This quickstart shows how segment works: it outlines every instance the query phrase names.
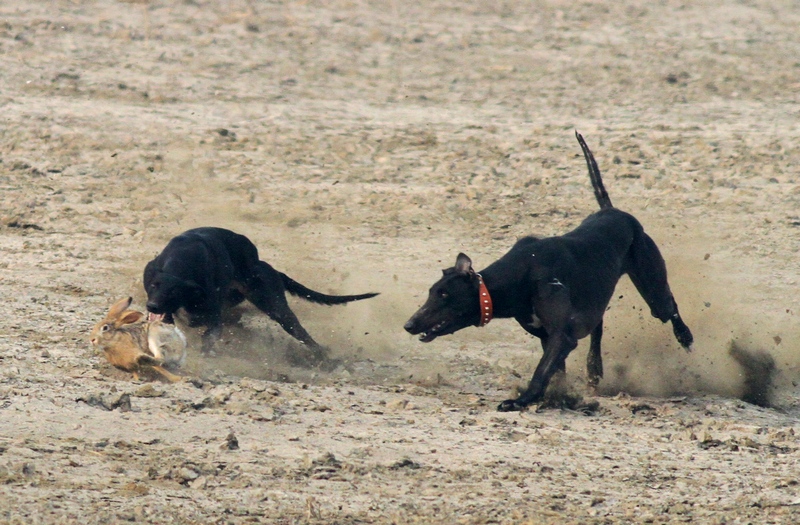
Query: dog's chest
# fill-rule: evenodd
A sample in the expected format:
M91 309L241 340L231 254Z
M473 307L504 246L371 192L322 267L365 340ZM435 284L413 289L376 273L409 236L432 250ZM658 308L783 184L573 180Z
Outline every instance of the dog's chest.
M531 312L529 317L527 319L524 317L519 317L517 318L521 325L527 329L539 329L543 327L543 323L541 319L537 316L535 312Z

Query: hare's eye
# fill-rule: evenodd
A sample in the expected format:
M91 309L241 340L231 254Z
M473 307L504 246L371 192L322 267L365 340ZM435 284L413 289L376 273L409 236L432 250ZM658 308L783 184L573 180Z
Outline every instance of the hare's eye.
M101 327L101 332L107 332L110 328L111 327L107 324L106 324Z

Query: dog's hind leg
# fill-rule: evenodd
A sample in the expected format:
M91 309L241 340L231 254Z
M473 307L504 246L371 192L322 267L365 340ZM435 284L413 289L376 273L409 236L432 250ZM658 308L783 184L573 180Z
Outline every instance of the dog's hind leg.
M308 351L302 353L307 355L290 355L289 359L296 364L307 366L317 364L327 359L327 349L317 343L303 327L300 322L290 308L281 288L278 294L271 290L266 290L264 285L253 282L246 294L247 299L276 322L290 335L304 344Z
M311 347L319 347L319 345L302 326L297 318L290 308L284 296L280 296L271 294L268 296L257 294L252 294L247 298L251 302L276 322L288 333L294 338Z
M691 351L691 346L693 342L693 336L689 328L682 319L679 314L677 304L674 307L675 312L670 320L671 320L673 327L673 332L676 338L679 342L687 351Z
M544 354L536 369L527 389L516 399L505 400L498 406L498 410L503 412L520 410L531 404L541 400L552 376L556 372L565 368L565 361L570 352L577 346L577 340L566 333L562 332L548 336L546 341Z
M603 322L601 318L600 322L591 333L590 340L590 348L587 357L587 381L590 388L596 388L600 380L603 376L603 367L601 351L601 341L603 333Z
M648 305L653 316L664 322L670 321L673 326L673 331L678 341L686 350L690 351L693 338L691 331L682 319L667 280L667 272L664 260L654 241L642 231L637 236L630 250L628 263L626 269L631 280Z
M300 322L290 308L286 298L285 289L281 274L263 261L257 261L253 267L243 289L244 297L276 322L288 333L293 337L304 344L307 351L302 353L308 355L289 355L290 360L297 364L307 366L314 365L325 361L328 357L326 348L318 344L302 326Z

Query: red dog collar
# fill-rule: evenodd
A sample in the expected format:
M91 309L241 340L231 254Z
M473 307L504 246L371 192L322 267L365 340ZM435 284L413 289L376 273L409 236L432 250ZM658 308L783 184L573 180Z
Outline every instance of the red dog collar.
M493 306L491 297L481 275L477 273L479 284L479 302L481 318L479 326L482 327L489 323L493 317Z

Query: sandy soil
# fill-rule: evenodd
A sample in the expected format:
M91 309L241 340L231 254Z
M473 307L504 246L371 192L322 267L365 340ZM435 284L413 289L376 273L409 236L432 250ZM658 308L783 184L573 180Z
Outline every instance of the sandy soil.
M514 523L797 523L800 519L800 415L798 322L800 131L800 14L794 1L608 2L321 2L4 0L0 5L0 300L0 523ZM585 391L585 340L569 361L562 406L505 415L494 407L527 381L542 352L513 321L498 320L424 345L403 333L402 324L425 298L428 287L462 250L481 268L503 254L520 235L564 233L596 208L573 129L582 131L596 155L615 205L636 215L662 248L682 313L697 337L693 354L685 354L624 278L606 316L605 377L597 394ZM330 309L291 300L305 327L345 363L331 372L292 367L284 357L294 344L276 325L246 307L217 358L200 357L194 332L184 384L137 383L109 366L88 344L88 332L113 301L130 293L142 308L141 269L173 235L197 225L227 226L251 237L268 262L312 288L331 293L382 292L376 299Z

